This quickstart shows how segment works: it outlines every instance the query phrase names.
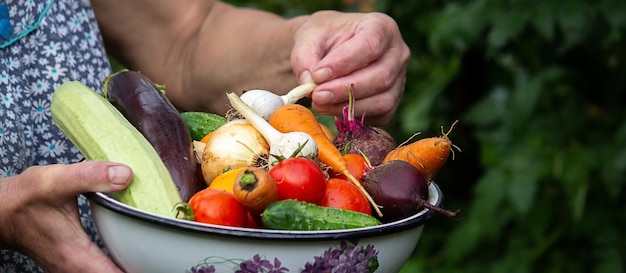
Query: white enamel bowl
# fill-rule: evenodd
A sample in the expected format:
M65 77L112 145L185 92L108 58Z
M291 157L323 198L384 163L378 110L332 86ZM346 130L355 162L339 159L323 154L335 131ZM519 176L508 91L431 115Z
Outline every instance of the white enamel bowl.
M305 269L320 265L322 261L333 263L342 248L346 254L338 260L349 263L358 257L355 253L362 253L378 260L379 266L375 272L386 273L394 273L400 270L414 250L421 236L425 222L433 216L434 212L426 209L408 218L378 226L358 229L326 231L285 231L243 228L235 228L199 223L183 220L166 218L141 211L121 203L102 193L89 193L85 195L90 199L94 220L101 236L114 261L128 273L236 272L240 267L240 263L252 264L255 259L267 260L273 267L279 262L281 267L289 269L275 272L319 272L319 270L303 271ZM440 207L442 199L442 192L434 182L429 187L429 203ZM353 268L357 272L363 272L363 269Z

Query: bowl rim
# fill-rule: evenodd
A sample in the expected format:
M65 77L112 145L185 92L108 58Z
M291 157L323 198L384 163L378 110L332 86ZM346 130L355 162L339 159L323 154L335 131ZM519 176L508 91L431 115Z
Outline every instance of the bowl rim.
M411 229L422 225L433 216L435 212L425 208L416 214L406 218L376 226L345 230L311 231L277 230L250 228L229 227L225 226L208 224L181 219L169 218L148 212L143 211L122 203L116 200L112 197L102 192L91 192L82 194L89 199L93 210L94 204L121 215L143 222L156 224L160 227L181 230L194 233L209 234L230 237L261 240L266 239L297 241L338 240L356 239L370 237L393 234ZM429 186L429 203L437 207L441 206L443 199L441 190L436 183L431 182Z

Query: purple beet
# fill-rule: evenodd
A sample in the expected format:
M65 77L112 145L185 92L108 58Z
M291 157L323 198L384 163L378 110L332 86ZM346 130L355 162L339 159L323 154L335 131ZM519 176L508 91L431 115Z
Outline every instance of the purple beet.
M367 157L371 165L374 166L381 164L384 158L389 152L397 147L394 139L384 130L378 127L369 126L364 124L364 119L365 113L360 120L356 120L354 116L354 99L350 90L348 90L349 104L343 108L343 122L336 117L335 122L338 133L333 142L338 149L344 153L362 154Z
M382 207L381 209L383 216L379 218L383 222L390 222L402 219L413 215L424 208L439 212L452 217L456 217L458 212L448 211L428 203L428 184L416 168L407 162L400 160L392 160L377 166L368 171L363 178L363 186L373 198L376 203Z

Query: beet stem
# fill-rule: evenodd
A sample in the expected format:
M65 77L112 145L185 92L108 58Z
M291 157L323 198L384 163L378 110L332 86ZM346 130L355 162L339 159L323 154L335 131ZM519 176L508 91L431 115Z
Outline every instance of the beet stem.
M418 201L418 209L421 208L426 208L436 212L444 215L450 217L457 219L460 219L460 211L458 208L456 211L452 211L444 209L440 207L435 206L429 203L425 200L421 198L420 198L416 201Z

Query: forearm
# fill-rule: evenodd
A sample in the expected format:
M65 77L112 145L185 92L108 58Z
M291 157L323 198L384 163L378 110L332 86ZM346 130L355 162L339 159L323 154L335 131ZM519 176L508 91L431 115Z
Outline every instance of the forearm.
M8 214L5 210L8 206L7 200L9 199L6 193L6 188L8 184L6 182L11 178L0 178L0 250L9 249L9 247L6 241L5 235L9 233L3 227L9 226L6 224L4 224L6 220L10 218Z
M155 1L132 1L92 0L109 52L131 69L142 71L158 83L166 84L169 97L180 108L186 110L204 110L222 113L226 108L227 102L225 92L239 92L246 89L263 88L281 93L296 85L296 79L291 69L290 56L295 31L304 18L288 20L272 14L256 10L236 8L218 1L189 1L184 4L172 1L159 2Z
M212 109L223 109L217 113L222 112L227 104L225 92L240 92L247 89L260 88L282 93L298 84L291 68L290 55L293 44L294 31L302 19L297 19L289 21L275 15L261 11L246 9L237 9L217 3L216 6L224 9L213 11L212 19L204 23L195 46L189 55L195 59L188 62L192 64L186 72L192 76L187 78L184 95L191 95L205 99L203 103L212 105ZM210 88L210 90L202 90L192 89L203 86ZM196 108L200 105L189 104L188 108ZM207 80L210 85L206 86Z

